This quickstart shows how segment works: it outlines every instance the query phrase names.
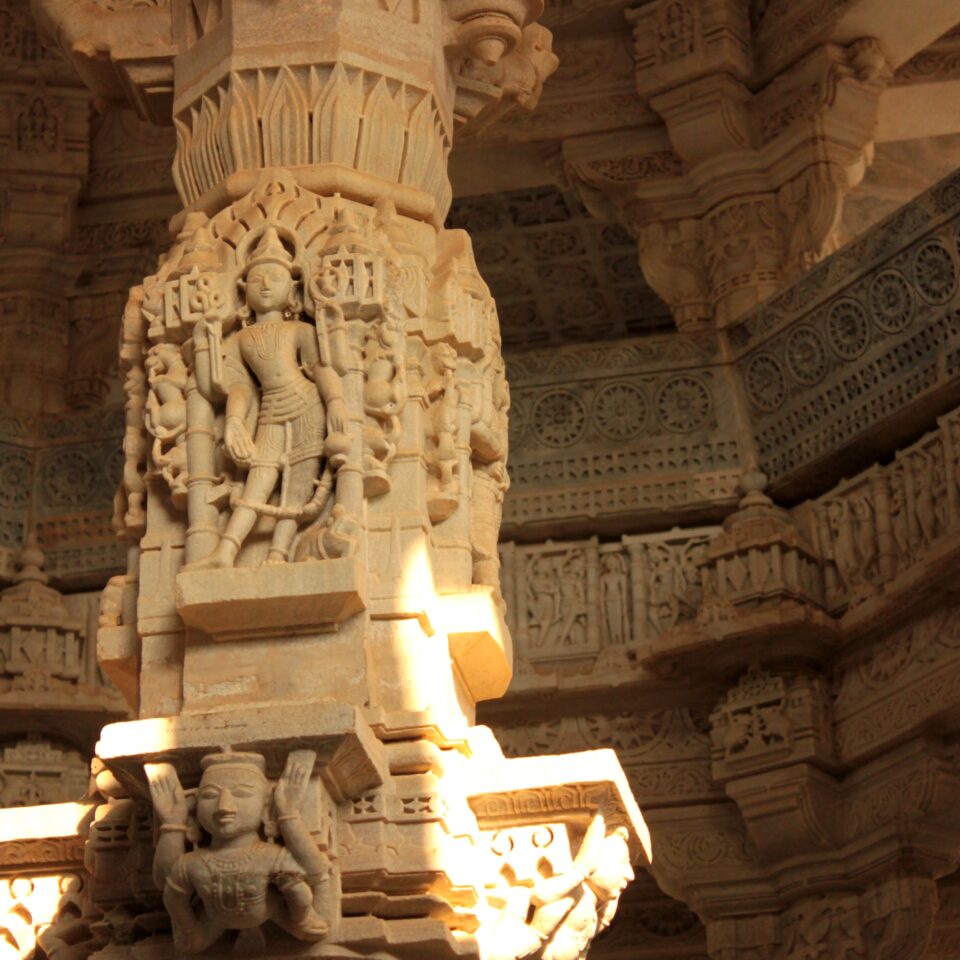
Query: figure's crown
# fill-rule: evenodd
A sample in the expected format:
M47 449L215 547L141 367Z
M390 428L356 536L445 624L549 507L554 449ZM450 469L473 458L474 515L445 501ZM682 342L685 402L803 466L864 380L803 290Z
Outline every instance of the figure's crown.
M280 264L292 272L294 268L293 257L281 241L275 227L270 226L265 231L256 247L253 251L246 264L245 273L254 267L261 264L272 263Z
M208 754L201 759L200 766L203 772L216 769L223 769L229 766L236 767L242 767L255 770L262 779L266 780L265 769L266 765L264 757L260 754L228 751L220 753Z

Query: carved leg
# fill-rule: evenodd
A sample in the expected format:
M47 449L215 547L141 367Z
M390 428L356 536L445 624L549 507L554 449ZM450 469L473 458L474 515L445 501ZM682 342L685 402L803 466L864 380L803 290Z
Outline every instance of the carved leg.
M302 507L308 502L313 493L315 482L319 472L319 458L311 458L294 464L289 468L287 498L287 505L291 507ZM275 528L269 553L265 563L270 564L284 563L288 560L292 543L298 529L298 521L292 518L278 520Z
M265 504L276 486L279 473L276 467L256 466L250 470L242 497L243 502L236 507L216 549L209 556L189 565L186 569L195 570L218 569L232 567L240 548L256 522L258 515L254 505Z

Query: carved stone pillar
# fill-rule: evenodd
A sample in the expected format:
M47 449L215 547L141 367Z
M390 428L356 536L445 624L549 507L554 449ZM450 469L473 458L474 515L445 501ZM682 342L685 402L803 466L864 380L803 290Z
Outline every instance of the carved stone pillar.
M590 206L620 219L637 239L641 265L649 282L672 309L681 328L709 322L725 326L792 281L837 247L843 198L860 181L870 161L880 97L890 74L881 44L870 38L815 45L777 72L758 68L764 49L752 31L747 5L735 0L656 0L627 12L634 29L637 91L662 122L662 126L571 140L563 146L568 169Z
M76 200L88 165L90 96L60 57L42 47L26 7L4 3L0 7L0 88L6 106L0 119L0 230L3 239L0 262L0 401L9 408L30 413L60 412L64 407L64 386L69 360L69 310L65 292L73 280L63 254L73 229Z
M508 395L495 305L477 270L466 233L441 229L451 197L445 164L455 130L518 102L532 108L540 88L519 82L555 67L538 0L329 0L225 1L174 0L169 8L105 13L96 4L38 0L38 14L100 97L129 97L147 117L170 107L178 141L173 173L183 202L174 243L154 273L133 289L124 314L121 353L127 399L126 468L116 516L130 546L130 569L104 592L100 661L138 706L140 720L105 727L98 749L104 800L89 846L95 901L106 911L118 904L185 954L230 947L257 954L516 957L575 936L587 942L609 922L646 842L642 819L613 754L507 761L489 731L474 724L475 704L505 692L513 664L499 585L497 544L506 474ZM171 926L146 920L162 898ZM108 839L121 828L130 842L122 850ZM132 935L117 928L109 935L115 948ZM155 819L137 812L149 796ZM152 855L152 882L141 876Z

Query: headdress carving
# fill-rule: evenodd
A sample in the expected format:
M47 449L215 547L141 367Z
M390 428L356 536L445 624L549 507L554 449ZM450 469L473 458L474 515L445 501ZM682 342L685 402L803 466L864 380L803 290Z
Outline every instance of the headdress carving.
M291 254L281 241L275 227L268 226L247 262L244 272L244 276L254 267L262 264L275 263L283 266L296 276L298 272Z
M266 781L264 757L260 754L227 751L217 754L208 754L201 759L200 764L202 772L210 770L222 769L226 767L240 767L255 771L262 780Z

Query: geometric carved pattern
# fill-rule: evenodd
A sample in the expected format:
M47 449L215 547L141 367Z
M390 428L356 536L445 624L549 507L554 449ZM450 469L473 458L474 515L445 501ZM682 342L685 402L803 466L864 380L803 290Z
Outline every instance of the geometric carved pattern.
M563 343L619 339L655 329L673 327L669 311L645 282L638 264L635 241L619 227L592 219L574 195L551 187L456 199L448 218L448 226L461 227L471 232L478 266L497 302L505 349Z
M730 337L741 358L736 362L753 412L752 420L762 468L773 481L803 469L822 456L837 453L884 419L922 396L948 387L960 369L960 323L954 309L958 294L957 226L960 222L960 176L947 179L817 267L784 292L730 328Z

